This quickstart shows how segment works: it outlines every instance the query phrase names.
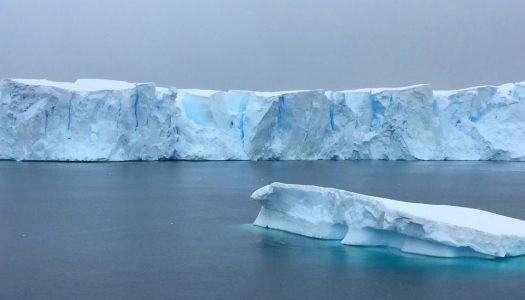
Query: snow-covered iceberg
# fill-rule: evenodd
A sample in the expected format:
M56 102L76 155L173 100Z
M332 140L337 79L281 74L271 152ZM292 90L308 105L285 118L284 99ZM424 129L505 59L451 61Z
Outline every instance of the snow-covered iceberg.
M509 84L498 87L487 86L456 91L433 91L429 84L397 88L366 89L343 91L327 91L323 90L272 92L196 90L157 87L151 83L135 84L113 80L81 79L73 83L26 79L0 79L0 159L29 160L49 160L108 161L179 159L188 160L305 160L328 159L477 160L525 160L525 83Z
M251 197L262 205L254 224L259 226L276 229L320 239L339 239L343 244L363 246L387 246L400 249L405 252L440 257L482 257L487 258L517 256L525 254L525 221L504 216L476 209L444 205L434 205L405 202L364 195L337 189L313 186L275 183L263 187L254 192Z

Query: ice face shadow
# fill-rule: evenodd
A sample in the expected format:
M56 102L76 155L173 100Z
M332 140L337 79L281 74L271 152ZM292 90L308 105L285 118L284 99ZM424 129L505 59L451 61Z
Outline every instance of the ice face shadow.
M264 228L248 224L243 224L238 228L259 237L258 248L262 256L274 261L287 264L318 265L325 265L347 267L366 267L388 269L403 269L423 271L430 270L434 273L441 271L477 274L474 276L492 276L496 273L508 274L525 273L525 256L492 259L474 258L443 258L411 254L389 247L372 247L350 246L341 244L339 240L324 240L311 238L282 231Z

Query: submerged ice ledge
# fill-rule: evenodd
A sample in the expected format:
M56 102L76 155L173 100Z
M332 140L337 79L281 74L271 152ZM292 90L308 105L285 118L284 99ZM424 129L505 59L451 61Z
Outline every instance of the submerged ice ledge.
M525 82L498 86L483 86L454 91L433 91L429 84L397 88L364 89L343 91L327 91L323 90L271 92L195 90L157 87L150 83L135 84L126 82L96 79L81 79L74 82L58 82L30 79L0 79L0 159L33 160L111 161L172 159L193 160L305 160L328 159L449 160L525 160Z
M251 197L262 205L254 224L259 226L276 229L315 238L341 240L342 244L364 246L389 246L410 253L441 257L477 257L490 258L516 256L525 254L525 221L499 215L481 210L454 206L411 203L364 195L337 189L313 186L274 183L256 190Z

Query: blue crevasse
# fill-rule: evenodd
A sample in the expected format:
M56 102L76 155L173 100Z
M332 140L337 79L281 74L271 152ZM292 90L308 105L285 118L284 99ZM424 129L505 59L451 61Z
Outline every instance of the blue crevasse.
M69 100L68 107L68 115L67 126L67 130L69 131L71 127L71 110L72 102L75 96L75 92L74 94L73 92Z
M331 104L329 107L329 114L330 126L332 130L335 130L334 115L334 106Z
M139 91L138 86L135 86L134 104L133 105L134 109L135 123L135 128L138 128L139 123L138 118L138 107L140 99Z
M244 139L245 135L244 128L244 114L246 110L250 95L247 92L242 98L240 107L239 108L239 121L240 137L244 145Z

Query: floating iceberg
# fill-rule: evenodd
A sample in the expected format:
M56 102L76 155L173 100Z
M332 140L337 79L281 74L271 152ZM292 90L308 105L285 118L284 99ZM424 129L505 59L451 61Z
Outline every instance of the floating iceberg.
M442 257L480 257L489 258L515 256L525 254L525 221L503 216L480 210L455 206L412 203L364 195L336 189L313 186L274 183L256 190L251 197L262 205L254 224L259 226L281 230L310 237L324 239L339 239L343 244L362 246L389 246L410 253Z
M93 79L80 79L75 82L59 82L29 79L0 79L0 159L29 160L104 161L180 159L185 160L306 160L329 159L447 160L525 160L525 82L494 87L487 86L455 91L433 91L429 84L397 88L366 89L343 91L327 91L323 90L272 92L197 90L156 87L153 83L134 84L120 81Z

